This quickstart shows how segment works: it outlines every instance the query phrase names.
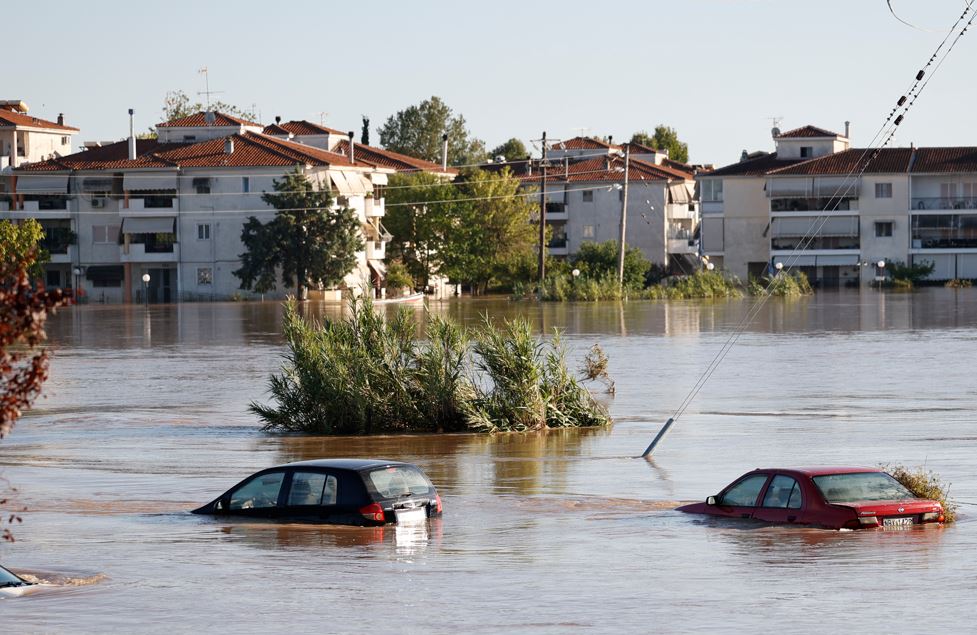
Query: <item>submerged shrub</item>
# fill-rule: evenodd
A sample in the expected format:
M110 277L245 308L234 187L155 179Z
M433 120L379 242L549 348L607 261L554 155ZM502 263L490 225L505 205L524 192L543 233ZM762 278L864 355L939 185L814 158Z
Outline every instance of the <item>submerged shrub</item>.
M771 296L794 297L813 294L813 290L805 273L801 271L790 273L782 272L771 277L764 277L760 279L751 278L748 284L748 290L751 295L762 295L768 292Z
M414 314L403 308L390 321L374 311L370 299L351 299L348 317L320 322L301 317L293 300L285 303L284 330L288 349L281 373L270 377L270 391L277 405L251 404L249 409L261 418L265 429L337 435L408 432L453 432L471 430L529 430L547 427L603 425L610 422L603 408L568 374L558 341L549 344L534 337L528 324L517 320L497 327L487 320L473 345L463 327L447 319L432 317L428 324L426 341L419 340Z
M950 484L944 484L939 476L932 471L927 471L922 467L912 468L900 465L884 465L879 466L891 475L917 497L937 501L943 506L945 523L955 522L957 506L948 496Z
M971 288L973 285L972 281L968 279L953 279L948 281L943 285L947 288L953 288L957 289L962 288Z

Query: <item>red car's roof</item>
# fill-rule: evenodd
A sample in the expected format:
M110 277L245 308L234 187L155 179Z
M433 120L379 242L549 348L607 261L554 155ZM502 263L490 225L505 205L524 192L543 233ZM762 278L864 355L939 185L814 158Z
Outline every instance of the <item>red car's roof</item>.
M880 468L864 467L854 467L822 466L820 467L801 467L779 468L761 468L760 471L770 471L793 472L812 477L817 476L839 474L866 472L883 472Z

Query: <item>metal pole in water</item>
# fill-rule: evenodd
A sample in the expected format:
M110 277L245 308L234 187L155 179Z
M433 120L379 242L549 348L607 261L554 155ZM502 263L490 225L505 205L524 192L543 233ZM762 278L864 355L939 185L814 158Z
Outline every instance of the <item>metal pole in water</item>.
M641 456L643 458L650 456L658 444L665 436L674 422L674 418L669 418L654 439Z

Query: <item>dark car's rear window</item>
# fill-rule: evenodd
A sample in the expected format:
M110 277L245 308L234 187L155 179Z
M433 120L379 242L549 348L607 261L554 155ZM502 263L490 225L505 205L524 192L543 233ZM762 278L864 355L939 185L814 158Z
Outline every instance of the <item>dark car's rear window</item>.
M863 501L903 500L916 497L890 475L882 472L864 472L862 473L833 474L813 477L813 481L829 503L841 503Z
M2 567L0 567L0 587L19 586L26 584L20 578Z
M392 466L368 472L366 477L376 492L383 498L395 498L410 495L416 496L421 495L433 495L435 490L432 484L420 470L412 466Z

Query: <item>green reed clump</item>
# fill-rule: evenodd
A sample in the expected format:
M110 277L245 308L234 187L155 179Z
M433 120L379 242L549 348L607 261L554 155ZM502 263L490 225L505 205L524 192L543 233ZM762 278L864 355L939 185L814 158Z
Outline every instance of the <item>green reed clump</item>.
M604 275L597 277L582 275L575 277L568 273L547 276L542 286L541 299L545 301L596 301L621 299L623 295L622 290L617 280L616 276Z
M937 501L943 506L945 522L950 523L956 521L956 511L958 506L948 497L950 484L946 483L933 471L928 471L921 467L911 468L901 465L884 465L880 467L891 475L917 497Z
M768 292L770 296L793 297L813 294L813 289L806 274L800 270L790 273L779 273L771 277L766 276L759 279L751 278L747 288L750 295L762 295Z
M642 292L642 297L650 299L687 299L710 298L735 298L743 296L740 282L734 276L727 276L718 271L699 270L690 275L672 278L659 284L650 286Z
M319 322L301 317L293 300L285 304L284 332L288 348L281 373L272 375L268 384L276 405L252 403L249 408L263 421L265 429L339 435L409 432L453 432L469 430L524 430L563 426L600 425L610 422L604 411L566 371L563 358L554 362L553 353L559 345L540 342L520 323L505 322L500 328L488 321L473 343L465 330L453 321L433 316L428 324L426 341L419 338L413 313L403 308L389 321L374 311L371 300L351 299L347 318Z

